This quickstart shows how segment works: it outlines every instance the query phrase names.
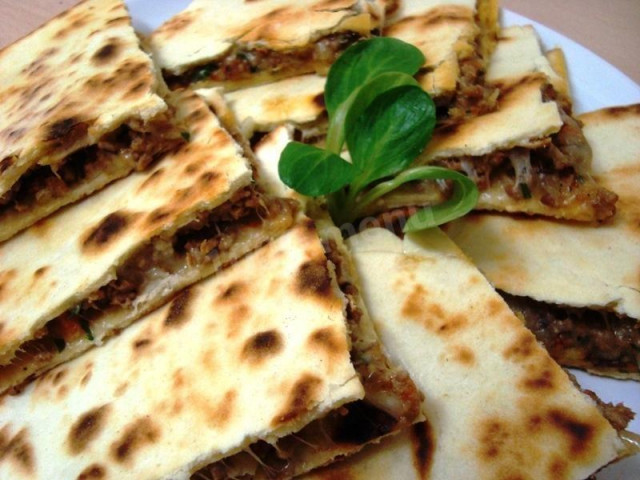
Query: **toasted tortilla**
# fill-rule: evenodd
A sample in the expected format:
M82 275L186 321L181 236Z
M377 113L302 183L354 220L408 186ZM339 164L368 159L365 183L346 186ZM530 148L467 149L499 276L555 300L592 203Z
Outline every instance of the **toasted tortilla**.
M566 74L566 67L562 58L558 58L558 50L551 54L550 59L547 53L543 51L538 35L533 26L527 25L523 26L512 26L501 30L489 63L485 78L488 83L510 84L519 82L522 78L538 72L545 76L556 91L564 96L569 98L569 89L568 78Z
M0 477L31 480L57 478L184 479L236 460L243 455L260 457L266 444L286 448L287 434L299 432L312 421L340 415L340 408L363 397L364 393L349 356L349 343L344 316L344 301L313 225L303 223L220 273L179 293L170 303L155 311L100 347L53 370L32 383L19 395L2 397L0 404L0 435L4 451L0 461ZM261 472L251 478L274 478L274 471ZM256 265L269 265L268 272ZM265 469L273 467L265 458Z
M387 230L369 229L347 240L361 280L364 299L385 348L393 359L405 366L425 396L423 407L429 422L378 448L370 455L366 452L343 465L337 464L306 479L353 478L389 478L385 473L393 472L393 478L443 479L466 478L494 480L502 478L582 480L627 451L621 440L590 398L578 390L568 376L548 355L468 259L441 231L434 229L400 239Z
M447 122L436 128L432 139L425 150L417 160L417 164L433 164L447 167L469 175L478 185L481 194L476 209L535 215L588 222L605 221L615 214L616 195L597 183L591 175L591 150L583 135L579 121L572 117L569 95L564 78L556 73L542 52L534 30L528 27L520 27L500 36L490 61L487 76L499 92L495 110L458 122ZM393 193L386 198L389 204L399 204Z
M210 0L195 0L184 10L166 22L150 35L150 42L156 59L170 85L187 85L210 86L221 83L228 89L268 82L283 78L314 72L326 72L337 55L356 40L369 36L372 29L378 27L384 16L384 9L381 2L362 0L309 1L299 4L284 0L262 0L258 2L245 0L222 1Z
M233 91L224 94L225 101L235 117L240 130L247 138L251 138L255 133L269 132L278 126L289 123L304 132L306 137L326 135L327 124L326 119L326 111L324 103L324 89L326 81L326 77L314 74L306 74L258 86ZM197 92L206 99L212 95L219 95L219 91L214 89L198 89Z
M136 169L141 169L181 142L180 130L172 125L171 113L159 94L164 94L166 87L159 78L150 57L142 50L125 5L119 0L88 0L59 15L32 33L0 51L0 145L0 241L5 240L65 205L84 197Z
M4 390L84 351L164 302L174 292L228 264L280 234L294 222L295 206L287 202L262 196L253 183L251 166L243 152L204 102L194 92L176 92L169 97L177 111L177 117L189 123L189 142L176 152L167 155L148 171L135 173L26 230L0 246L0 390Z
M403 0L395 15L389 19L383 35L394 37L417 46L427 58L418 79L423 88L430 94L438 105L446 105L450 103L458 91L468 85L477 84L482 75L488 57L483 55L491 51L491 42L484 42L484 51L480 46L481 38L488 38L496 33L492 28L497 28L497 3L493 1L459 0ZM480 17L476 19L476 13L481 13Z
M600 183L619 195L617 215L609 222L598 227L536 219L511 218L495 215L477 215L457 221L447 228L447 232L473 260L497 289L518 297L528 297L539 302L573 308L570 316L567 310L556 309L553 318L565 319L565 327L553 335L544 332L545 343L560 364L583 368L596 373L640 379L638 353L627 335L637 330L637 322L640 317L640 232L638 228L638 207L640 203L637 186L640 181L640 105L631 105L600 110L579 116L584 125L584 131L593 151L592 173ZM610 352L612 334L617 338L615 348L623 352L623 357L602 358ZM590 323L602 338L594 347L595 338L585 332ZM582 346L564 342L577 335L584 336ZM587 344L596 357L589 358L582 349ZM577 322L573 325L566 323L571 317ZM588 310L593 313L580 322ZM538 305L541 312L545 306Z

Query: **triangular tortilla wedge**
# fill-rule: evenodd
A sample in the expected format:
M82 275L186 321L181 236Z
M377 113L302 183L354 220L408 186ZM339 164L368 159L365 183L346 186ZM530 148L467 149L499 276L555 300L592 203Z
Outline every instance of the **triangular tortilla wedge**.
M61 211L0 245L0 391L4 390L82 352L123 328L146 312L162 304L174 292L230 263L282 233L293 223L296 207L293 203L261 196L252 179L252 168L246 156L202 99L192 92L184 91L170 95L179 118L189 123L189 141L176 152L165 156L148 171L132 174L90 197Z
M498 27L497 2L492 0L404 0L395 14L388 19L383 34L417 46L425 54L426 61L417 77L421 85L433 98L437 105L450 108L456 97L477 97L472 103L482 103L491 99L483 98L484 91L474 91L481 84L487 60L495 42Z
M542 51L534 29L527 27L517 27L500 36L488 68L487 76L500 91L496 109L457 123L446 123L436 128L432 139L416 162L420 165L440 165L465 173L475 181L481 191L477 209L534 215L588 222L605 221L615 214L616 195L594 181L591 175L591 150L583 135L579 121L571 116L571 104L563 89L566 84L561 76L555 73ZM389 194L384 200L391 207L408 205L403 197L410 188L406 188L399 192Z
M285 0L195 0L186 9L167 21L150 35L150 42L154 55L170 86L184 86L193 84L197 86L224 85L226 89L233 89L312 72L326 72L333 61L347 46L361 38L368 37L373 29L379 27L384 20L383 1L351 0L309 1L299 4Z
M171 302L147 316L104 345L45 374L16 396L4 396L0 403L1 477L28 480L63 478L173 479L210 478L206 473L254 457L261 459L260 471L250 478L284 478L292 465L318 453L308 442L315 441L299 431L316 419L327 435L341 422L347 404L362 398L364 392L351 361L343 298L314 227L305 221L277 239L214 276L179 293ZM280 459L276 462L268 448L293 455L292 462Z
M524 312L528 324L545 344L553 356L563 365L584 368L595 373L640 379L638 343L638 321L640 317L640 234L637 221L638 217L640 170L640 105L631 105L595 111L579 116L584 125L584 131L593 151L592 173L600 183L619 195L618 212L610 222L597 227L567 223L489 215L476 215L459 220L447 227L447 232L474 261L497 289L517 297L509 297L513 307ZM541 303L526 302L519 297L528 297Z
M436 229L408 235L402 240L387 230L369 229L347 240L361 279L363 296L384 346L394 360L405 366L425 396L423 407L429 423L387 443L396 455L390 459L386 447L374 451L373 459L367 453L342 467L338 464L305 479L351 478L385 478L383 473L396 472L397 478L445 480L457 478L488 479L506 478L582 480L627 451L621 439L590 398L578 390L567 374L554 362L473 265L446 235ZM371 462L362 466L357 460ZM379 464L374 458L382 455Z
M238 127L247 138L251 139L255 133L266 133L281 125L292 124L302 132L301 141L308 141L316 137L326 135L327 125L326 111L324 101L324 89L327 78L316 74L306 74L262 85L224 93L224 98L228 107L235 117ZM220 90L203 88L195 91L206 99L220 94Z
M166 89L149 56L142 50L125 5L121 0L90 0L81 3L53 19L35 31L0 51L0 115L3 125L0 129L0 241L5 240L62 207L86 196L136 169L144 169L163 153L171 150L183 142L171 111L161 97Z

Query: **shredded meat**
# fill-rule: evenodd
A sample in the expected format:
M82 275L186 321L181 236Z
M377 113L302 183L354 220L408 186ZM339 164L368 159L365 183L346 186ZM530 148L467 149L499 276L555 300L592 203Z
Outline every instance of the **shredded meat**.
M624 316L618 316L610 312L602 312L586 309L555 306L536 301L529 298L510 295L504 292L500 292L512 309L524 319L526 325L546 348L554 359L564 366L600 370L611 370L623 373L640 373L640 325L638 321Z
M23 344L10 364L0 366L3 372L20 369L22 365L45 365L70 344L85 336L92 340L91 328L105 311L128 308L146 287L157 278L165 278L188 266L200 265L211 261L222 252L229 249L244 227L258 227L269 221L269 228L283 230L283 224L291 225L297 208L292 201L280 199L261 200L252 187L248 187L208 214L204 214L171 236L155 238L132 255L125 264L118 268L116 278L91 294L80 303L50 321L42 328L36 332L33 339Z
M257 47L250 50L240 47L233 50L225 57L218 61L195 67L179 75L166 74L167 83L172 89L187 86L192 83L204 81L217 82L242 81L262 73L267 74L272 77L289 76L305 73L315 70L319 73L326 73L326 70L347 47L361 38L360 34L348 31L330 34L320 39L313 44L306 47L288 51L278 51L261 47Z
M142 170L163 154L175 148L185 141L165 115L161 115L146 124L136 121L104 136L97 144L83 148L67 156L59 166L39 165L31 169L4 194L0 198L0 215L10 211L21 212L49 202L66 194L78 186L108 172L125 172L134 169Z
M226 459L204 467L192 475L192 480L226 480L230 478L245 480L258 478L269 479L289 478L300 473L300 460L311 452L323 452L338 448L336 453L344 453L344 447L355 450L371 440L382 437L395 429L407 426L414 422L418 415L422 398L406 372L390 367L380 348L379 343L369 344L362 339L367 337L362 324L363 313L356 302L357 289L350 279L335 241L329 240L324 243L325 253L334 266L339 285L347 300L347 319L351 340L351 358L366 392L364 399L346 405L311 423L298 432L269 443L259 441L253 444L245 451Z

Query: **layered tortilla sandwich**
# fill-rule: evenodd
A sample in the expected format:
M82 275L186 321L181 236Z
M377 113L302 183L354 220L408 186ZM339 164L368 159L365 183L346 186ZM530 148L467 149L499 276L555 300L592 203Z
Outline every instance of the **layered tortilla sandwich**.
M505 34L500 36L489 64L487 77L500 92L495 110L457 123L446 123L436 128L432 139L415 163L444 166L464 173L474 180L481 192L476 209L527 214L589 222L603 222L615 214L616 195L596 182L591 174L591 150L582 132L580 122L571 115L571 106L565 81L554 69L543 53L533 29L526 27L507 30ZM384 203L389 209L419 201L419 195L432 193L433 186L416 185L388 195Z
M0 390L5 390L36 374L73 357L126 326L139 316L164 302L173 292L217 270L282 233L293 223L296 207L293 203L261 195L252 178L252 167L241 147L220 124L217 117L195 93L182 91L169 95L178 119L189 124L189 141L178 150L165 156L147 171L135 173L110 185L106 189L43 220L0 246Z
M638 217L640 170L640 105L631 105L605 109L581 115L585 134L593 151L593 172L597 180L619 196L617 215L607 223L596 227L571 223L487 215L475 215L453 223L446 231L473 260L496 288L503 292L510 306L518 312L555 359L563 365L582 368L594 373L618 377L640 379L640 279L638 275L640 256L640 233L638 229Z
M214 276L178 293L169 303L140 320L106 344L46 373L15 396L5 395L0 402L0 477L15 479L153 479L284 478L313 460L326 436L332 435L335 441L356 442L364 430L352 431L348 428L363 427L347 413L348 405L363 398L364 391L350 358L343 298L312 223L298 226Z
M0 51L0 116L4 125L0 130L0 241L6 239L63 206L86 196L134 170L144 169L163 153L171 150L182 142L181 131L173 122L171 110L160 96L166 89L149 56L141 49L139 40L132 27L127 9L121 0L87 0L56 17L32 33Z
M425 396L423 407L428 421L348 460L308 476L304 480L346 478L354 480L394 478L413 479L488 479L583 480L600 468L630 451L615 429L601 413L597 404L577 388L567 374L551 358L479 272L446 235L436 229L408 235L403 240L385 229L369 229L347 240L361 280L363 296L384 347L393 359L405 367Z
M306 74L256 86L224 93L224 98L227 106L241 132L250 140L263 135L282 125L290 125L296 129L298 140L307 143L321 141L326 135L328 124L324 99L325 77L315 74ZM206 99L220 95L220 89L203 88L195 91Z
M155 57L171 87L191 85L201 86L224 85L226 89L271 82L278 79L314 72L326 72L337 56L355 41L368 37L373 29L379 28L385 13L384 2L367 0L307 0L300 2L285 0L262 0L258 2L247 0L194 0L188 8L170 19L151 34L150 41Z
M426 59L425 64L418 75L418 79L423 88L431 95L437 105L441 107L456 119L492 108L495 98L494 89L485 89L483 85L484 72L498 32L498 1L491 0L403 0L397 12L387 20L383 34L413 44L422 51Z

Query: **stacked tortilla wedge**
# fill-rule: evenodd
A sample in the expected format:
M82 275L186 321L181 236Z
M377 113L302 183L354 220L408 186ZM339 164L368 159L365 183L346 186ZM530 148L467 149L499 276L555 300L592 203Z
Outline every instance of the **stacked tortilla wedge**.
M582 480L628 450L591 398L579 391L570 378L552 359L473 265L446 235L437 229L409 235L402 240L384 229L369 229L348 240L362 284L362 292L383 345L393 359L405 367L425 396L423 407L428 422L415 427L342 463L337 463L304 478L308 480L343 478L356 479L438 479L469 478L490 480L512 478L543 480L571 479Z
M171 150L183 141L171 111L161 96L166 89L149 56L142 50L124 4L119 0L88 0L60 15L29 35L0 51L0 116L3 126L0 130L0 242L7 239L63 206L82 198L137 169L142 170L164 153Z
M4 397L0 406L1 442L0 477L16 479L106 478L131 479L187 479L200 469L205 476L231 467L252 466L258 457L263 473L251 472L251 478L271 478L272 471L294 468L286 458L280 458L272 451L277 448L303 462L315 438L303 434L286 438L314 420L321 422L315 429L325 429L327 434L341 421L340 406L363 397L364 392L350 359L342 296L325 257L323 247L312 225L302 224L208 280L181 292L168 303L103 346L55 369L30 384L18 395ZM268 273L255 266L269 265Z
M199 96L185 91L172 94L169 98L181 119L189 123L189 142L173 153L166 155L150 169L130 175L92 196L61 211L0 245L0 390L4 391L39 373L75 356L117 332L145 313L165 302L176 291L216 271L285 231L294 222L295 206L287 202L262 196L253 181L251 167L242 150Z
M222 85L228 90L312 72L326 72L335 59L347 46L364 37L368 37L373 29L380 26L385 14L384 3L378 0L351 0L307 1L301 4L287 0L262 0L258 2L246 0L195 0L184 10L167 21L151 35L150 42L156 59L170 86L203 86Z
M452 224L447 231L483 272L496 288L510 295L509 302L523 317L556 359L562 364L612 376L640 379L640 354L638 350L640 309L640 278L637 273L640 256L640 238L637 221L637 191L640 161L640 107L635 105L601 110L581 115L585 134L593 150L593 172L597 180L619 196L618 211L612 221L597 227L536 219L511 218L497 215L475 215Z

